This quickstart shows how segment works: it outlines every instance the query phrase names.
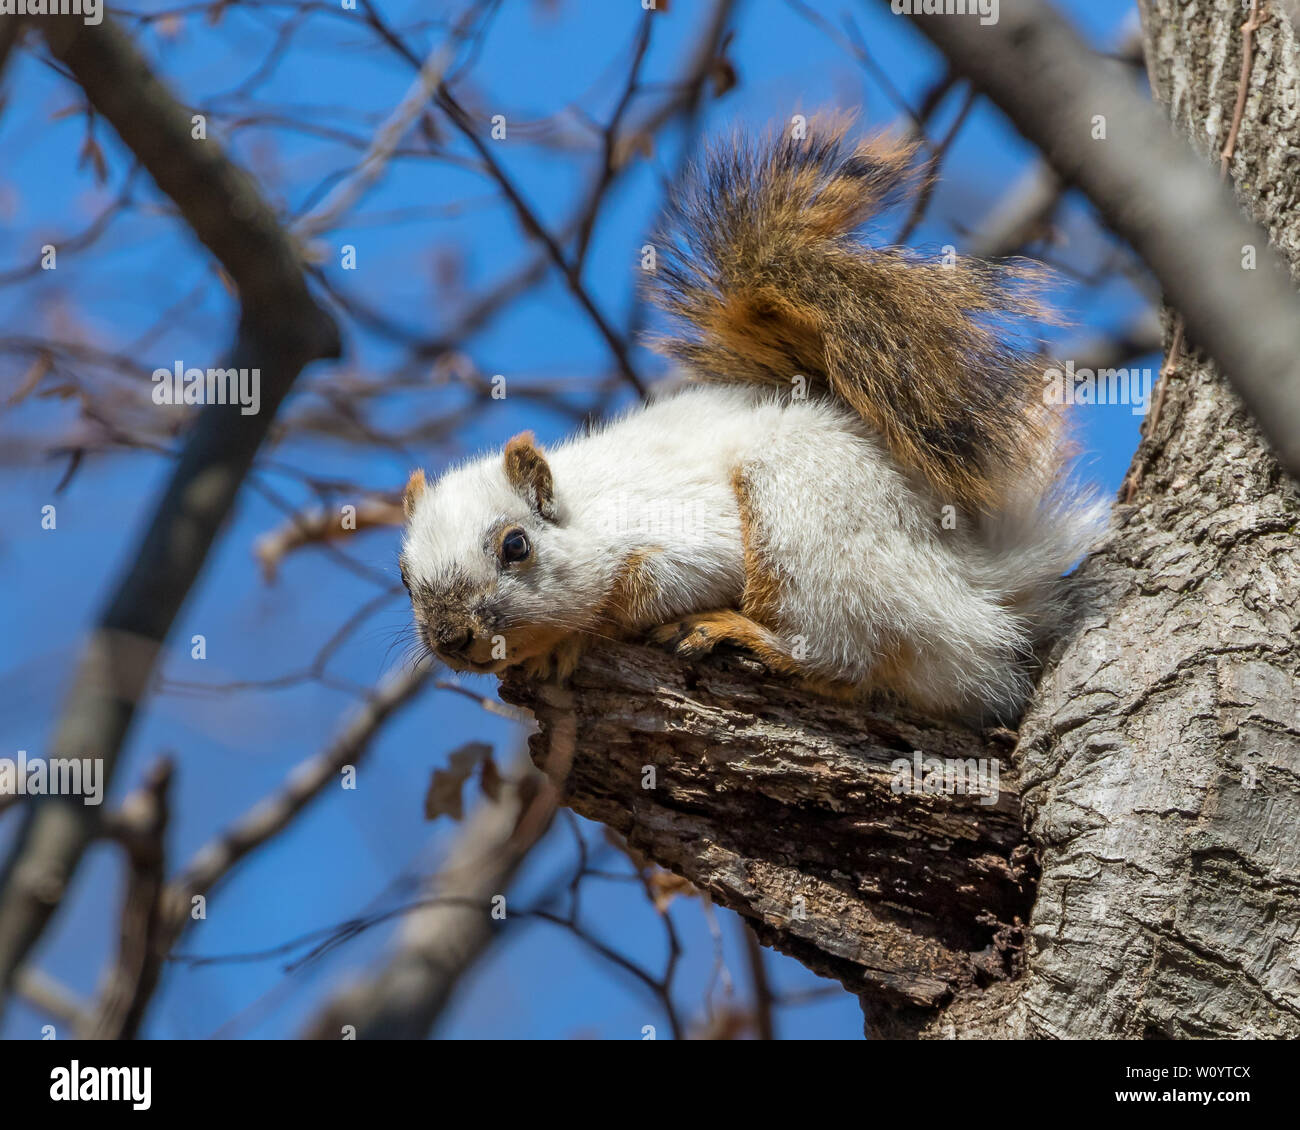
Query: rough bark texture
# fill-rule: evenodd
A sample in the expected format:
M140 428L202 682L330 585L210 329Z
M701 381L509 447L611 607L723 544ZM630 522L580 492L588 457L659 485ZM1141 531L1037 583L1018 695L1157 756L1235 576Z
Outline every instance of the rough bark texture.
M1137 454L1146 469L1134 505L1118 509L1111 534L1082 570L1094 608L1051 670L1022 726L1019 752L1032 836L1042 852L1042 879L1031 922L1028 972L1022 997L1009 1017L1009 1034L1076 1036L1300 1036L1300 727L1297 723L1297 627L1300 597L1297 493L1210 362L1189 349L1170 376L1160 420ZM1216 160L1230 130L1241 59L1241 4L1149 0L1142 5L1154 92L1209 160ZM1274 18L1259 34L1232 175L1243 204L1294 264L1300 251L1297 55L1291 25Z
M888 790L888 763L917 749L941 756L980 757L999 751L995 740L893 713L864 711L812 698L738 660L710 660L691 668L641 649L602 648L587 658L569 689L506 683L506 698L535 708L542 727L533 750L577 810L620 829L652 859L685 875L754 922L763 939L863 994L874 1030L954 1037L1300 1037L1300 676L1296 642L1300 613L1299 499L1236 397L1192 342L1172 369L1159 418L1135 456L1143 471L1138 491L1079 574L1084 615L1050 658L1037 698L1021 726L1015 773L1003 772L1004 797L994 809L947 798L896 796ZM1300 69L1292 26L1275 16L1257 33L1249 92L1230 173L1242 203L1294 265L1300 261ZM1215 164L1232 122L1241 58L1243 10L1237 0L1144 0L1142 6L1153 86L1179 126ZM1033 900L1022 963L1016 920ZM642 765L656 766L657 788L641 788ZM791 913L796 895L804 898L806 918ZM1042 871L1035 895L1031 845Z
M501 686L504 699L532 710L543 728L531 739L534 758L560 787L564 804L625 834L631 846L748 917L762 939L851 988L902 1010L891 1022L946 1004L958 994L1009 976L1015 971L1021 928L1027 917L1035 870L1024 840L1017 782L1008 760L1013 736L1007 730L981 734L889 710L875 711L809 695L743 657L715 658L691 665L649 648L607 644L590 653L573 679L563 687L510 678ZM970 762L999 758L996 795L908 795L894 791L896 761L912 763L916 752Z

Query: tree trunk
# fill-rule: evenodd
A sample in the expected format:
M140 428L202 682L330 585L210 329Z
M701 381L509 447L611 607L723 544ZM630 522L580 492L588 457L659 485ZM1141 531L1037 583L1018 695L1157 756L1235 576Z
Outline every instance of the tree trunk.
M1297 624L1300 619L1300 556L1297 552L1298 496L1211 362L1187 348L1171 369L1159 418L1136 455L1143 476L1133 505L1118 508L1110 535L1081 571L1092 591L1093 608L1050 670L1022 727L1019 754L1031 834L1041 853L1042 877L1031 921L1028 971L1012 1022L1012 1034L1093 1037L1297 1036L1300 1030L1300 728L1297 724ZM1242 57L1244 12L1236 0L1188 5L1180 0L1145 0L1141 11L1154 94L1207 158L1216 162L1232 127ZM1296 212L1297 62L1293 29L1276 17L1259 32L1231 170L1241 202L1294 265L1300 243L1300 215Z
M748 917L762 939L861 994L871 1032L966 1037L1300 1037L1300 742L1297 630L1300 619L1299 497L1215 367L1189 343L1175 356L1160 405L1135 459L1138 489L1078 574L1081 618L1051 655L1010 765L999 733L981 735L896 713L857 709L813 698L735 658L686 665L644 649L606 647L591 653L567 689L506 680L503 695L536 711L535 759L561 784L566 804L625 833L634 846ZM1292 25L1276 14L1255 34L1249 85L1229 171L1242 204L1294 266L1300 259L1300 69ZM1246 17L1237 1L1141 0L1152 86L1179 126L1215 164L1232 130ZM999 801L895 794L889 765L918 751L943 758L1002 758ZM644 766L655 766L654 788L645 787Z

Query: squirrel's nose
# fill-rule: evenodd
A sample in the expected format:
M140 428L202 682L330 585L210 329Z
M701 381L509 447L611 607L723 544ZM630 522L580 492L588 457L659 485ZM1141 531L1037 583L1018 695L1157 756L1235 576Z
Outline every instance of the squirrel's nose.
M474 637L472 630L456 626L446 625L439 628L436 634L436 638L440 649L446 652L457 653L465 651L473 641Z

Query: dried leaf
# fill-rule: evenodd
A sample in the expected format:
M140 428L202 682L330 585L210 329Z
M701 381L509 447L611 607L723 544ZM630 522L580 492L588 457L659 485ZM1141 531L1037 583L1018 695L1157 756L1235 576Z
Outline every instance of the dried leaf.
M481 763L480 788L484 796L495 803L499 800L503 779L493 759L489 756Z
M654 139L652 135L643 131L638 131L630 135L620 138L611 157L611 164L616 169L621 169L639 155L648 160L653 159L654 151Z
M421 116L418 123L419 132L432 146L437 147L443 143L443 136L436 120L431 113L426 110Z
M738 76L735 66L730 60L721 57L713 61L709 73L713 88L714 97L721 97L735 87L738 83Z
M477 741L471 741L459 747L449 755L447 767L434 770L426 795L424 810L426 819L433 820L444 814L459 822L463 816L462 790L465 782L485 758L490 758L492 751L491 745Z
M752 1010L736 1005L725 1005L714 1014L703 1028L696 1034L696 1038L708 1040L738 1040L756 1028L756 1021Z

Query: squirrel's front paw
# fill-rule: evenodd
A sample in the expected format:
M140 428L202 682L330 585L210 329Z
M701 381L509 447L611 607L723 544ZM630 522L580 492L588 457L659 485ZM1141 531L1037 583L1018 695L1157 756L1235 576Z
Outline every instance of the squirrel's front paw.
M580 637L565 638L550 650L524 660L521 665L528 678L547 680L553 676L557 681L567 680L576 670L586 642Z
M545 653L526 659L519 665L528 679L545 679L550 677L552 668L552 653Z
M700 656L712 651L721 638L711 625L713 618L711 614L704 614L665 624L653 630L648 637L651 642L667 646L680 655L690 657Z

